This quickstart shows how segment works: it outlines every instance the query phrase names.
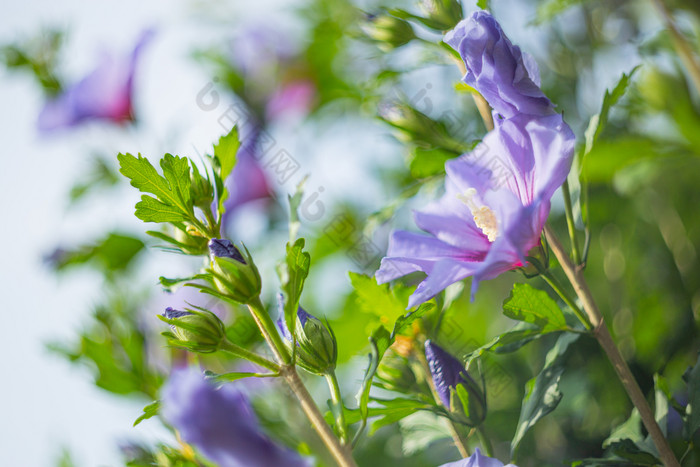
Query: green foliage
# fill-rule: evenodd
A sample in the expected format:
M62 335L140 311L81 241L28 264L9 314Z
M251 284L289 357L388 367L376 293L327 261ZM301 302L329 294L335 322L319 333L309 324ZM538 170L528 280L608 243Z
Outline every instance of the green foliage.
M228 191L225 187L225 181L233 171L237 160L237 153L240 147L239 137L237 128L234 126L228 134L220 137L218 143L214 145L214 149L213 164L215 168L214 175L216 190L218 197L218 214L220 219L224 212L224 204L229 195Z
M112 232L102 239L91 245L85 245L73 250L58 249L47 261L57 272L74 266L88 264L95 266L109 276L127 270L146 246L141 240L132 236L116 232Z
M561 13L573 6L584 2L584 0L545 0L538 5L537 9L536 18L533 24L539 25L548 22L552 20Z
M684 377L688 386L688 402L685 413L684 435L686 439L690 440L693 436L700 426L700 357L692 369L689 369Z
M277 271L280 278L281 288L285 295L284 312L284 316L288 329L293 330L295 326L296 317L305 281L308 275L311 260L309 253L304 251L305 241L303 238L298 238L293 244L287 243L286 248L287 252L285 260L278 265Z
M536 377L528 381L525 388L525 395L523 399L521 411L515 434L511 442L511 455L514 457L524 436L540 419L554 410L562 399L563 395L559 388L559 381L565 369L566 354L570 345L578 339L579 335L566 333L561 335L552 349L548 352L543 369Z
M161 401L157 400L145 406L143 410L143 414L137 418L134 422L133 426L137 426L139 424L143 421L151 418L157 415L160 411Z
M155 195L156 198L144 194L136 207L136 217L145 222L191 222L195 220L192 200L190 194L191 183L189 161L185 158L166 154L160 163L164 176L160 175L147 159L139 154L138 158L128 154L119 154L120 172L131 181L131 185L143 192Z
M546 292L535 289L528 284L519 284L515 283L510 295L504 302L503 307L504 314L510 318L532 324L539 328L543 333L564 330L567 326L564 315L555 302L549 296Z

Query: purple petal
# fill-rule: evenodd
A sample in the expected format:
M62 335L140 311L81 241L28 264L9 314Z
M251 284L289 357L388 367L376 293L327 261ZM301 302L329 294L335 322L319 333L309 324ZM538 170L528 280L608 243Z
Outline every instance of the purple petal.
M184 441L193 445L210 460L223 467L279 465L301 466L306 464L295 452L278 445L263 434L256 418L245 396L230 385L217 389L206 381L200 373L193 369L184 369L173 373L164 388L162 394L162 413L164 418L178 430Z
M505 465L498 460L486 456L482 454L479 448L476 448L474 453L470 457L454 462L444 464L439 467L503 467ZM513 464L507 464L506 467L517 467Z

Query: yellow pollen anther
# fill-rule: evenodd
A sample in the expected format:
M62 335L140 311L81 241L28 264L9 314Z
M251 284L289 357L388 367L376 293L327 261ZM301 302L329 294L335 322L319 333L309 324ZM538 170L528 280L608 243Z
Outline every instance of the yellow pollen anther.
M498 223L495 214L491 209L477 201L476 197L477 193L475 188L471 188L462 193L457 194L457 198L465 204L467 205L471 212L476 225L487 237L490 242L495 241L498 235Z

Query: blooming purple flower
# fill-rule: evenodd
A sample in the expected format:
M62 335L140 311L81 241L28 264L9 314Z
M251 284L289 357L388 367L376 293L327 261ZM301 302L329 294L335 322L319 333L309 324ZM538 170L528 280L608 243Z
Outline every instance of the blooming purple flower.
M505 118L520 114L540 116L551 115L555 113L553 105L539 88L540 82L537 64L529 54L522 52L518 46L514 46L505 35L497 21L486 11L476 11L468 18L463 20L445 36L445 42L459 52L466 66L467 71L463 79L465 83L479 91L489 103L496 113Z
M477 388L477 385L467 372L464 366L460 361L430 340L425 341L425 349L426 359L428 363L435 388L444 406L450 410L450 390L454 388L459 384L463 384L468 388ZM482 405L486 406L484 400Z
M440 467L504 467L504 464L498 460L483 455L477 447L474 453L470 457L454 462L444 464ZM513 464L508 464L505 467L518 467Z
M132 52L125 56L109 54L103 56L101 61L95 70L80 81L65 90L59 95L46 103L39 116L38 126L41 131L49 131L74 126L89 120L106 120L118 123L133 120L133 105L132 100L134 76L138 58L144 47L154 34L151 29L143 33Z
M261 467L275 465L300 466L307 465L296 453L275 443L263 434L256 417L246 397L229 385L217 389L203 378L195 369L183 369L173 373L162 392L162 415L177 430L184 441L194 446L207 458L222 467Z
M496 120L496 126L473 151L446 163L445 195L439 200L414 214L416 225L430 235L399 231L394 233L390 240L387 255L376 274L377 282L384 283L415 271L425 272L427 276L409 299L409 308L425 302L449 285L472 275L472 297L480 281L494 278L504 272L525 265L527 253L539 244L541 232L550 210L550 198L566 179L573 156L575 135L559 114L545 112L541 106L538 113L531 99L535 93L529 87L515 86L512 78L517 66L511 69L492 68L486 73L485 66L501 59L504 51L487 49L496 56L482 55L482 72L474 83L497 112L508 117ZM458 45L465 54L471 51L470 38L475 35L467 26L479 32L484 26L474 18L483 20L499 33L500 40L510 44L489 15L481 12L456 27L464 37ZM521 109L534 113L517 113ZM518 95L524 88L528 92Z

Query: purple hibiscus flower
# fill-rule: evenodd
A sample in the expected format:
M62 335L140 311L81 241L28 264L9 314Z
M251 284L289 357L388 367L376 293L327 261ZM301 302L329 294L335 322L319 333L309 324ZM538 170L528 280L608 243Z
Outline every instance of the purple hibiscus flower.
M467 458L454 462L444 464L440 467L504 467L504 464L498 460L482 455L478 447L476 448L474 454ZM508 464L505 467L518 467L513 464Z
M132 52L125 56L110 54L103 56L101 61L95 70L80 81L66 89L62 93L45 104L38 118L38 126L41 131L49 131L74 126L89 120L106 120L118 123L133 120L133 105L132 100L134 76L138 58L144 47L154 34L151 29L143 33Z
M574 150L574 134L559 114L550 112L553 107L540 91L536 101L546 100L547 105L535 106L532 100L535 93L529 86L515 86L514 76L526 69L522 53L508 41L490 15L480 12L459 24L456 29L464 38L458 43L468 67L467 76L479 74L474 84L499 114L507 118L496 118L496 126L473 151L446 163L445 195L438 201L413 214L416 224L429 235L401 231L395 232L390 239L387 255L376 274L378 283L384 283L418 270L427 274L409 300L409 308L430 299L450 284L472 275L472 298L480 281L494 278L504 272L525 265L527 253L539 244L541 232L550 210L550 199L566 178L570 168ZM510 46L496 50L481 47L482 41L471 47L472 28L482 34L483 22L493 25L488 31ZM472 53L480 57L478 74L469 68L475 60ZM514 64L511 68L496 65L502 62ZM532 113L517 113L520 108ZM535 73L533 83L540 81ZM495 57L488 55L485 50L494 53Z
M199 372L193 369L183 369L173 373L163 390L162 397L162 415L177 430L184 441L194 446L207 458L222 467L259 467L275 465L302 466L307 465L295 452L276 444L262 432L256 417L246 397L229 385L217 389L203 378Z
M496 113L505 118L520 114L540 116L551 115L555 113L554 107L541 90L537 64L529 54L523 52L506 37L497 21L486 11L476 11L468 18L462 21L451 31L446 34L445 41L459 53L464 61L467 71L462 81L480 92L489 103Z

